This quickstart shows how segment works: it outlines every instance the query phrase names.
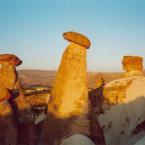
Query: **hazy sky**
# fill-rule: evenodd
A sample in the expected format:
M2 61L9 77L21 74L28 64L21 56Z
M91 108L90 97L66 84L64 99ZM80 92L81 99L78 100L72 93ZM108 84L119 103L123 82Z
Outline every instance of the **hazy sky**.
M145 58L145 0L0 0L0 53L13 53L19 56L23 60L23 64L18 68L48 69L46 70L57 69L61 59L61 56L65 48L68 44L68 42L62 38L62 33L70 30L80 32L87 35L90 39L92 43L91 48L87 50L88 54L87 58L88 64L88 70L95 71L118 71L122 70L121 62L123 55L139 55Z

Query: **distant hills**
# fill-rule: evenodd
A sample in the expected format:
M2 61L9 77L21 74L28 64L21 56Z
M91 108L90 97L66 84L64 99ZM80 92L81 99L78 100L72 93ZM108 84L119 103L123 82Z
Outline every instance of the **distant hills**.
M52 86L56 75L56 71L38 70L20 70L18 71L19 75L20 80L21 78L22 85L28 86L35 85ZM109 82L116 79L122 78L122 73L118 73L112 72L113 73L107 72L88 72L88 84L89 88L94 88L98 80L99 80L102 76L105 81L105 83ZM145 75L145 70L144 73Z
M48 86L52 86L56 73L55 71L51 71L39 70L19 70L18 72L20 80L21 80L22 85L30 85L28 86L35 85L39 85Z

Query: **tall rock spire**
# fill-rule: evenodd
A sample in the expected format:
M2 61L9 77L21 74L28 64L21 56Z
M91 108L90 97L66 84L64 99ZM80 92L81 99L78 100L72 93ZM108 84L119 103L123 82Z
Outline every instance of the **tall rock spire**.
M86 52L86 48L90 48L90 43L89 39L85 36L81 34L74 32L67 32L63 34L63 35L65 39L71 42L66 49L63 54L61 62L57 73L52 92L49 103L48 104L48 119L45 120L43 134L42 132L43 141L47 142L48 145L57 145L60 140L61 143L61 139L72 135L76 133L83 133L88 132L89 128L89 121L86 121L86 129L80 122L80 118L84 119L88 115L89 111L88 106L88 98L87 75Z

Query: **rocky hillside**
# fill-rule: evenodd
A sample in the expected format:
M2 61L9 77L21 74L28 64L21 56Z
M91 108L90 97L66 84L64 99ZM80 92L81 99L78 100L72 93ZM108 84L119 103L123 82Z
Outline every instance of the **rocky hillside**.
M52 86L54 78L55 78L56 72L54 71L36 70L20 70L18 71L19 75L20 80L21 78L22 85L28 86L35 85L50 86Z
M53 84L54 79L56 74L56 71L39 70L19 70L18 73L23 85L30 85L28 86L35 85L52 86ZM105 81L105 83L107 83L113 80L115 80L121 78L122 78L122 74L120 73L115 73L93 72L88 72L88 80L89 88L93 88L95 87L98 80L103 77L103 78Z

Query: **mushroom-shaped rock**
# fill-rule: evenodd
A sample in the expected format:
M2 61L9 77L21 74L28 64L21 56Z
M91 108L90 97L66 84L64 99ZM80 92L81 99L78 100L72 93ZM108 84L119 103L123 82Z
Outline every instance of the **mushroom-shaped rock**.
M48 105L48 116L45 121L44 126L42 133L42 141L46 142L47 144L54 145L58 145L61 140L68 137L78 133L83 134L87 136L91 136L90 130L91 132L90 125L91 125L89 115L89 103L88 94L87 75L86 54L86 50L90 45L89 39L84 36L74 32L67 32L69 33L64 33L64 37L71 42L64 52L62 58L56 77L53 87ZM77 140L71 143L67 142L67 141L63 144L70 144L68 145L74 144L79 145L87 143L91 145L91 142L87 141L85 143L85 138L85 137L76 136ZM103 136L98 136L100 137L93 135L93 140L96 136L101 138ZM101 142L97 142L98 145L105 145L103 144L98 144ZM83 139L80 144L80 142L81 138ZM85 41L82 40L85 39Z
M2 63L6 62L14 66L19 66L22 62L18 57L12 54L1 54L0 57L0 63Z
M124 56L122 61L123 69L128 72L131 71L142 71L143 69L143 58L139 56Z
M64 53L62 57L61 63L58 71L56 77L52 91L48 107L49 112L53 113L56 117L61 118L67 118L76 116L84 113L88 106L87 107L88 96L87 91L88 91L87 87L87 83L86 64L86 50L83 46L73 43L71 43L67 48Z
M83 46L80 41L77 40L79 40L83 38L84 37L81 37L76 33L69 32L64 34L64 37L70 40L76 42L71 42L64 52L62 58L56 77L48 105L48 116L46 120L45 119L44 127L42 133L43 141L47 142L47 144L49 144L54 145L58 139L58 141L62 139L67 136L70 136L76 133L81 133L86 135L90 135L89 129L90 123L88 117L89 112L88 103L88 98L87 77L86 52L86 47L88 47L84 42Z
M123 73L124 78L125 77L136 76L141 76L142 78L143 74L143 58L139 56L124 56L122 61L122 65L123 69L127 72Z
M15 67L21 64L22 62L18 57L12 54L4 54L0 55L0 62L1 66L0 71L0 87L5 89L2 90L8 89L12 96L11 103L14 111L15 121L18 128L18 140L17 144L30 144L32 145L34 141L34 132L33 113L30 106L26 101L24 95L23 90L19 81L17 72ZM6 95L7 91L3 91L3 95ZM16 93L15 89L17 89L19 93ZM29 139L26 139L27 138Z
M69 40L67 41L73 42L82 46L88 49L90 47L91 43L89 39L85 36L82 34L75 32L69 31L71 32L67 32L63 33L63 35L64 39Z

